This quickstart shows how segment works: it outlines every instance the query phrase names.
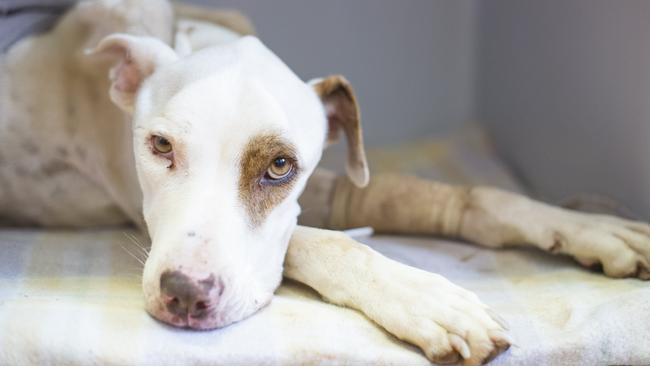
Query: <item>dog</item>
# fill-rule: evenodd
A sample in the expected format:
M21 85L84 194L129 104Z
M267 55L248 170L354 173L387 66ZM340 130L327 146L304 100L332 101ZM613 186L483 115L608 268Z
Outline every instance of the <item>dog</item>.
M558 208L512 193L486 187L458 187L393 174L370 178L364 152L359 110L351 84L339 75L303 82L257 38L226 23L242 24L230 17L156 0L103 0L75 5L49 32L25 38L14 45L1 59L0 120L0 221L7 225L84 227L133 223L148 233L152 247L144 268L142 285L147 312L164 323L194 329L216 329L248 317L269 303L283 276L307 284L332 303L357 309L395 336L420 348L431 361L478 365L489 361L512 343L500 318L473 294L440 277L390 260L336 230L369 225L379 232L436 235L459 238L493 248L530 245L552 253L568 255L584 266L601 265L606 276L650 278L650 225L610 216L585 214ZM316 169L324 148L344 134L348 146L347 177ZM317 208L300 217L301 205Z

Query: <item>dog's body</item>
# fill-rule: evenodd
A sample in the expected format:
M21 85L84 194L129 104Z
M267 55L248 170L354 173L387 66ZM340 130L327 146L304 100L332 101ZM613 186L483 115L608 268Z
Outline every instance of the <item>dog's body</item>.
M584 265L602 264L607 275L649 277L650 226L611 217L586 215L563 210L495 189L455 187L405 177L375 176L367 188L367 173L354 94L345 79L332 77L304 84L256 39L240 35L210 22L185 20L174 23L170 8L156 1L105 1L74 8L51 32L19 42L1 61L0 118L0 221L10 224L76 227L132 223L148 229L153 245L144 271L143 285L149 313L170 324L202 329L223 326L250 315L268 302L282 275L309 285L331 302L359 309L393 334L420 347L430 359L443 362L463 358L467 364L479 364L509 346L501 323L473 294L450 283L441 276L418 271L389 260L337 232L297 226L298 199L312 210L300 222L336 229L368 225L383 232L433 234L459 237L492 247L523 244L573 256ZM332 141L337 130L345 131L350 151L348 172L353 182L326 172L314 172L328 131ZM184 9L192 17L206 16ZM95 48L94 55L86 55L87 48Z

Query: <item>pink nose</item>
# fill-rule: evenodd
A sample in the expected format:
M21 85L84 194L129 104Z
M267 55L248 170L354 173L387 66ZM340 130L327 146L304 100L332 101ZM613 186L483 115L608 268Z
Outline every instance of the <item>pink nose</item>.
M221 281L215 280L215 276L211 274L205 279L196 281L180 271L166 271L161 275L160 282L160 288L164 303L168 312L176 316L183 318L203 319L209 316L214 310L219 299L219 295L223 292L223 285Z

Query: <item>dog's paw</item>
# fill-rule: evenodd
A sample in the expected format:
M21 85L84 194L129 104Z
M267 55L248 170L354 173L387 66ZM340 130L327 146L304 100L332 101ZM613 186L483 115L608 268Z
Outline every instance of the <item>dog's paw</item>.
M509 347L511 342L506 332L506 324L473 293L453 284L442 276L411 268L398 268L387 271L381 282L382 302L373 308L371 317L383 327L397 337L421 348L428 359L438 364L459 363L466 365L480 365L488 362Z
M564 253L572 256L585 267L602 267L603 272L610 277L635 277L645 280L650 280L650 226L644 223L626 220L610 216L568 212L552 229L552 239L548 250L555 253Z

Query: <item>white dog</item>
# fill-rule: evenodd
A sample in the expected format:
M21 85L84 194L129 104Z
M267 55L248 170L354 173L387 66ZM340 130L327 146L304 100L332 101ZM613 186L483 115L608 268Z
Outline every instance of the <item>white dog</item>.
M650 226L613 217L582 214L553 207L514 194L483 187L456 187L399 176L377 176L370 183L363 147L358 110L352 88L343 77L333 76L304 83L255 37L239 37L234 31L203 20L174 20L169 5L160 1L105 0L76 6L48 33L19 41L2 59L0 103L0 219L10 224L76 227L135 223L148 231L152 248L144 269L143 287L147 311L157 319L176 326L203 329L222 327L251 315L270 301L283 275L311 286L330 302L358 309L397 337L420 347L431 361L482 364L510 346L502 323L476 296L441 277L394 262L338 232L297 226L300 199L320 208L306 218L307 222L336 229L369 225L382 232L435 234L462 238L487 246L532 245L547 251L570 255L583 265L601 264L607 276L649 278ZM348 138L348 180L325 172L313 174L325 145L342 133ZM182 15L210 17L179 7Z

